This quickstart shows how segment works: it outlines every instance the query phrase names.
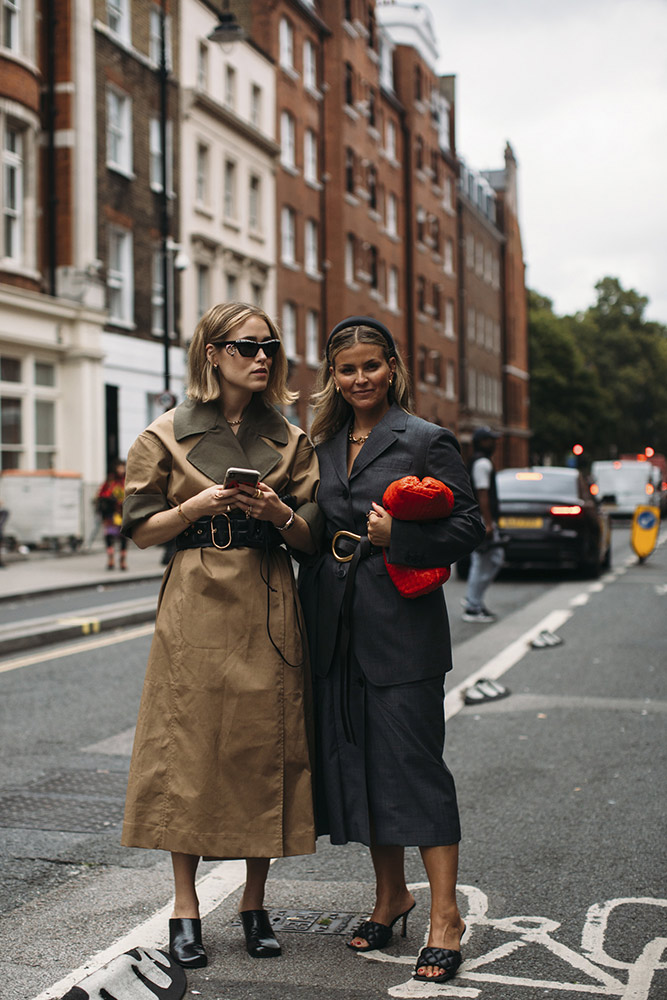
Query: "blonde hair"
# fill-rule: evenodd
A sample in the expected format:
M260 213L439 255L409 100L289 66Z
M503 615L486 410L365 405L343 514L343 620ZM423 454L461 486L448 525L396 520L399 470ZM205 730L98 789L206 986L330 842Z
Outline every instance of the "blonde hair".
M396 402L402 409L409 413L413 413L409 375L397 349L391 350L385 337L378 330L363 326L348 327L335 334L328 345L328 355L323 360L318 373L316 390L311 399L315 414L311 429L311 436L314 442L319 443L333 437L352 417L352 408L337 391L330 367L335 370L336 356L342 351L358 343L365 343L380 347L387 362L393 357L396 365L393 381L389 388L388 397L390 403Z
M280 340L280 347L272 362L267 385L261 394L268 403L287 406L298 398L298 394L287 389L288 362L278 327L260 307L240 302L231 302L214 305L202 316L195 330L188 352L188 381L186 391L189 398L198 402L210 402L222 397L222 389L219 377L206 355L206 344L219 344L228 339L230 334L251 317L258 317L265 322L272 338Z

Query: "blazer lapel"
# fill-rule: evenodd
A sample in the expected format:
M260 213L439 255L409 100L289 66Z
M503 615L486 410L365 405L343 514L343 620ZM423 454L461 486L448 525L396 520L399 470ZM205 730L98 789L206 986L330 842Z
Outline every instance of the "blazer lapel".
M350 480L359 474L374 460L396 441L397 433L404 431L407 421L407 414L394 404L383 418L373 429L369 437L354 462L350 475Z
M256 468L263 479L280 461L280 453L261 438L266 436L280 444L287 444L288 436L283 417L259 397L255 397L250 403L237 437L220 415L217 405L196 403L189 400L177 407L174 418L174 431L177 441L196 433L203 435L186 455L192 465L214 482L222 484L227 469L234 466Z
M330 452L335 471L342 483L347 487L349 483L347 472L347 443L348 427L346 423L326 444Z

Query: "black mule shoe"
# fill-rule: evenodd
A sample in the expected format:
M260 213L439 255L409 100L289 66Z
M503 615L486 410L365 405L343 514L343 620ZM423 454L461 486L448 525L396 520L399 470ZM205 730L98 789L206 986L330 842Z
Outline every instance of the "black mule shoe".
M169 951L170 955L176 963L185 968L198 968L205 967L208 962L207 954L202 943L201 932L201 920L189 918L170 918L169 923L169 930L170 940Z
M371 920L365 921L358 926L353 935L353 939L357 937L365 938L367 946L357 946L347 941L347 946L356 952L364 952L383 949L388 945L392 937L394 925L402 919L401 937L406 937L407 919L409 914L417 903L413 903L409 909L400 914L388 925L381 924Z
M241 911L240 915L243 926L248 954L254 958L277 957L281 955L281 948L274 934L267 911L263 909L255 910Z
M454 978L462 962L462 951L429 946L425 946L421 951L417 959L413 979L432 983L445 982ZM423 967L439 969L442 974L434 976L421 975L418 970ZM460 940L465 936L466 926L464 922Z

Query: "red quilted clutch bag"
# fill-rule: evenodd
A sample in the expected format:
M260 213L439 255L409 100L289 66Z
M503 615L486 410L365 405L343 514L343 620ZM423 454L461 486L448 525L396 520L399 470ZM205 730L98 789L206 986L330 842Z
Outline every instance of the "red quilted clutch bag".
M383 506L392 516L402 520L433 520L449 516L454 506L454 498L451 489L440 481L427 476L422 480L415 476L406 476L390 484L385 491L383 498ZM419 568L389 563L385 549L383 553L386 567L390 577L401 595L407 598L415 598L434 591L450 578L450 567L426 568Z

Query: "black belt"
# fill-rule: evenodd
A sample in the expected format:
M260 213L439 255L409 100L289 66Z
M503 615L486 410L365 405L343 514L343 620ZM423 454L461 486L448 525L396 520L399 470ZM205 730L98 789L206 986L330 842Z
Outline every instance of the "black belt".
M173 539L177 550L214 547L221 550L243 547L262 549L279 546L284 540L270 522L245 517L241 514L230 514L223 513L215 516L201 517Z
M350 649L351 637L351 612L356 572L360 561L382 551L381 547L374 546L366 536L360 536L348 531L338 531L331 539L331 548L334 558L339 562L349 564L339 621L338 648L340 667L340 704L342 725L347 742L357 745L350 711L349 698L351 679Z

